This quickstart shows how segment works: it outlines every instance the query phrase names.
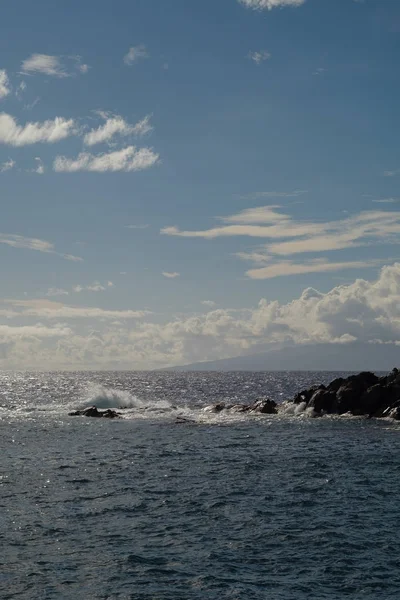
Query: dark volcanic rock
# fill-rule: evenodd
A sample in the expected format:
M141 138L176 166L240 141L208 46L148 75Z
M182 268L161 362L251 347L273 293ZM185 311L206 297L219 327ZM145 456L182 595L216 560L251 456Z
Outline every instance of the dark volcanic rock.
M308 404L308 407L312 407L315 412L319 413L323 412L329 414L335 412L336 408L336 395L334 391L330 391L322 389L315 391Z
M96 406L92 406L85 409L81 410L74 411L69 413L69 416L82 416L98 418L107 418L109 419L120 418L121 415L115 411L111 409L107 409L103 411L98 410Z
M269 399L261 399L257 401L252 405L250 405L249 411L264 414L277 414L277 403Z
M238 404L228 405L222 402L206 408L207 411L211 412L218 413L224 410L240 413L247 412L263 414L277 414L277 403L269 399L260 399L251 404Z
M314 386L297 394L293 399L293 403L306 402L306 408L312 408L316 414L339 414L350 413L354 415L364 415L370 417L389 417L400 420L400 372L397 368L388 375L380 378L370 372L364 372L344 378L338 378L332 381L327 387L321 386Z
M303 402L304 402L308 403L311 399L314 393L319 390L326 390L325 386L322 384L320 385L313 386L310 388L302 391L297 394L296 395L293 401L294 403L299 404Z

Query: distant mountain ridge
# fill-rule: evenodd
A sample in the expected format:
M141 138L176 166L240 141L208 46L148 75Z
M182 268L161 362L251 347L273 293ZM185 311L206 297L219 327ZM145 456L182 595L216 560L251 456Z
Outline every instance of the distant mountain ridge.
M396 366L400 368L400 347L393 344L373 344L356 342L347 344L319 344L301 345L279 348L256 354L190 364L168 368L167 370L186 371L297 371L389 371Z

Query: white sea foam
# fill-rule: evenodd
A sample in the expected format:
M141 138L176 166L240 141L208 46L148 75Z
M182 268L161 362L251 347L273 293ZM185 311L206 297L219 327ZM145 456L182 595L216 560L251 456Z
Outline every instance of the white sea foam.
M116 388L111 388L95 384L88 386L85 398L79 403L79 408L85 408L88 406L95 406L100 409L114 408L143 408L145 405L139 398L128 391Z

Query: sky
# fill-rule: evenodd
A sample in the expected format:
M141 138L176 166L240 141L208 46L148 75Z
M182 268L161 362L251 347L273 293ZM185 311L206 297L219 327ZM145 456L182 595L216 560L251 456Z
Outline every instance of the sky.
M398 0L129 0L57 3L52 0L14 0L3 5L0 26L0 369L151 369L259 352L278 344L334 343L339 346L353 341L400 344L400 211L399 105L400 7Z

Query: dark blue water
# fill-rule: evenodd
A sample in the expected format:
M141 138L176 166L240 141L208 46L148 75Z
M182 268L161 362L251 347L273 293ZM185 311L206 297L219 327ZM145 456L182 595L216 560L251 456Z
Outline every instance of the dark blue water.
M280 401L309 384L332 379L332 374L297 373L231 374L116 373L78 374L5 374L0 375L0 529L0 598L58 598L163 600L212 598L289 600L354 598L367 600L400 598L400 502L400 425L394 422L349 418L310 418L305 414L268 416L213 414L202 411L205 405L222 400L251 401L265 394ZM66 416L69 409L94 403L100 406L129 406L122 421L109 421ZM177 424L177 416L189 421Z

